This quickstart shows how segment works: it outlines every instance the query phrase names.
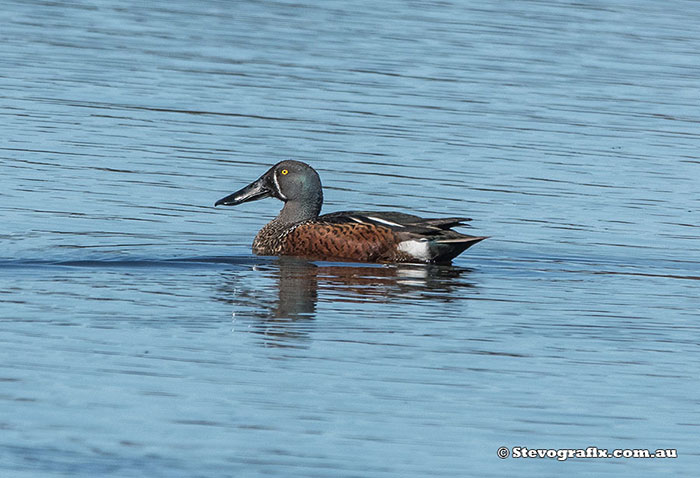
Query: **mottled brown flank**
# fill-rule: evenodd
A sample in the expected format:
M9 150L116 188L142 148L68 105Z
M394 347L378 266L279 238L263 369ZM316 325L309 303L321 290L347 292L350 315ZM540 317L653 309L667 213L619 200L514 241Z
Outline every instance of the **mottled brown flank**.
M305 256L323 258L335 258L369 262L386 261L391 261L396 253L397 237L390 229L380 226L356 223L331 224L315 223L301 224L290 232L285 238L281 254L286 255Z

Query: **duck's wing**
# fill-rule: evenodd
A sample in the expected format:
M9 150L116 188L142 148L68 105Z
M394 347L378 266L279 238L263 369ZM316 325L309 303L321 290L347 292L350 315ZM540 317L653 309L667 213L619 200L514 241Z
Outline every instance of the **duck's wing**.
M437 218L424 218L415 215L397 212L349 211L343 211L323 215L318 217L318 221L330 223L356 223L381 226L387 227L395 232L410 232L427 234L434 233L441 230L444 231L459 226L466 226L465 222L471 221L471 218L459 217Z

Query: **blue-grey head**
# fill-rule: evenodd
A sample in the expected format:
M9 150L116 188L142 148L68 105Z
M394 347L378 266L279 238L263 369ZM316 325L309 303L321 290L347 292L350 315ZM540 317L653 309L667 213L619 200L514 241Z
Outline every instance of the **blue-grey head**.
M214 206L223 205L232 206L269 197L274 197L286 203L277 219L286 223L299 222L316 218L320 212L323 200L322 186L318 173L309 165L300 161L286 160L276 164L258 179L241 189L217 201Z

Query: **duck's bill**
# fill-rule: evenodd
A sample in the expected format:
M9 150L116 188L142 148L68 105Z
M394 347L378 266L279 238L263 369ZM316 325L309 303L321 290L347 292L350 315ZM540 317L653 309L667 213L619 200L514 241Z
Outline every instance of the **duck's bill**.
M272 196L272 192L268 185L265 177L262 177L245 187L215 202L215 207L220 205L233 206L247 202L266 198Z

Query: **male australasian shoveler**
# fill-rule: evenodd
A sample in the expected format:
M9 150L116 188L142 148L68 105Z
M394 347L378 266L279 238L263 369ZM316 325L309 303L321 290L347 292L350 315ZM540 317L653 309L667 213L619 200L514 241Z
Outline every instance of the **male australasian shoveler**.
M217 201L214 205L235 205L272 196L283 201L284 205L279 215L258 232L251 247L254 253L260 255L284 255L303 256L327 260L344 260L366 262L422 262L443 263L448 262L471 246L486 238L464 235L450 229L470 219L457 217L434 219L425 219L414 215L395 212L344 211L319 216L323 200L322 186L318 173L311 167L303 162L288 160L276 164L257 180L236 192Z

